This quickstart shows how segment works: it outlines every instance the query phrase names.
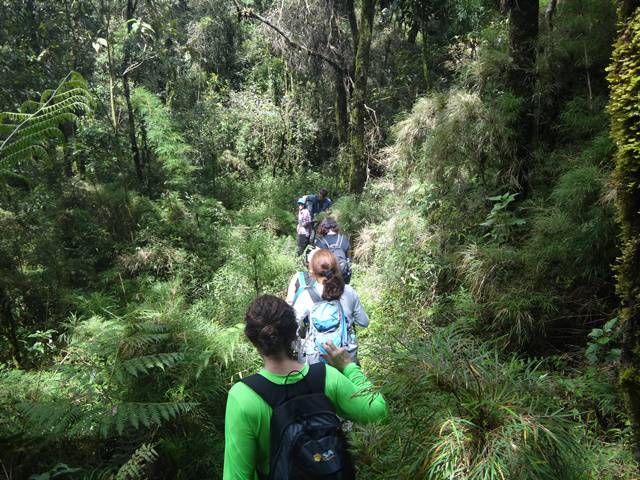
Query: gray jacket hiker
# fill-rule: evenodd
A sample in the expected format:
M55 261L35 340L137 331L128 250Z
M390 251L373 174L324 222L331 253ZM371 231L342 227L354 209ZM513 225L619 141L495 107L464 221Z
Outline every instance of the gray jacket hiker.
M345 285L344 292L338 301L346 318L347 336L345 345L355 362L357 354L357 340L354 326L365 327L369 326L369 318L363 307L358 294L351 286ZM312 286L304 290L295 301L293 305L298 321L302 326L311 313L314 303L322 301L323 285L315 281ZM300 338L297 347L299 361L311 364L318 363L321 359L315 340L312 335L306 335L305 338ZM295 276L289 289L295 292Z

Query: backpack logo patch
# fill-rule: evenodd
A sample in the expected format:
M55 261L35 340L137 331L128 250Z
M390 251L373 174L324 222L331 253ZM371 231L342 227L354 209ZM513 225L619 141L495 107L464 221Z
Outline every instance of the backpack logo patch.
M328 450L321 455L322 461L329 461L333 460L336 456L336 454L332 449Z

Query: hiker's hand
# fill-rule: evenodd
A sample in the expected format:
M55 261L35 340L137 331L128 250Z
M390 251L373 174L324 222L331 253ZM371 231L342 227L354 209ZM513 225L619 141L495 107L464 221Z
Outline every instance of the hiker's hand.
M322 354L323 358L325 358L329 364L337 369L342 372L347 365L352 362L351 356L348 352L344 347L339 348L334 345L333 342L330 341L324 344L324 348L327 354Z

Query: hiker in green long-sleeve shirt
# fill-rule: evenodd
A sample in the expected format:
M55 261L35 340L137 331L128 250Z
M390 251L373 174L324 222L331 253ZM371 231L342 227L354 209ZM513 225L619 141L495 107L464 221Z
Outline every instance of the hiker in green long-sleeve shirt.
M299 478L297 473L296 459L289 460L295 465L286 468L289 474L282 473L282 452L287 440L278 440L278 452L272 452L270 446L274 438L271 434L272 411L271 403L275 408L274 419L281 420L283 410L292 410L291 404L297 401L305 413L313 414L313 405L305 406L302 395L318 394L313 397L320 403L324 400L340 417L360 423L369 423L384 419L387 414L386 404L382 396L371 391L371 384L344 348L338 348L331 344L325 344L327 365L320 363L311 367L297 361L292 348L297 336L298 326L293 309L284 300L268 295L256 298L247 311L245 333L264 359L264 366L259 373L235 384L230 390L226 407L225 430L224 480L252 480L260 478ZM311 467L330 469L335 467L334 449L340 457L340 446L321 449L312 456ZM314 392L314 382L322 382L319 388L320 392ZM321 421L333 421L331 416L324 418L316 417ZM283 432L283 438L292 433L286 430L277 430ZM305 454L293 451L288 457ZM329 439L321 440L331 442L341 440ZM279 473L270 472L273 468L277 469ZM296 417L290 417L294 423Z

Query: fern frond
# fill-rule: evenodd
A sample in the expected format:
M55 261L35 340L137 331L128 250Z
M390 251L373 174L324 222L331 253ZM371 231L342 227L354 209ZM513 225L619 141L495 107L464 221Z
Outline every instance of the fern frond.
M2 112L0 115L0 121L5 122L8 120L16 122L21 122L30 118L31 114L19 112Z
M123 348L130 351L135 350L146 347L150 345L156 344L170 339L170 334L166 333L160 333L156 334L145 334L133 336L126 338L122 341Z
M121 466L116 475L115 480L135 480L144 478L144 468L148 465L156 461L158 457L153 445L149 444L142 444L133 454L127 462Z
M62 139L64 138L61 131L55 127L48 127L44 126L44 128L39 129L27 135L23 136L17 141L13 142L9 146L4 148L2 152L3 156L7 156L14 155L23 151L29 150L34 147L41 146L44 141L51 139Z
M167 341L172 337L167 326L162 323L144 322L130 324L127 328L128 332L127 336L122 341L122 349L130 354L144 349L152 345L161 343ZM150 316L146 318L155 318L158 312L153 312L153 317ZM152 315L148 311L147 314Z
M183 354L178 352L172 352L170 353L163 353L141 356L126 360L121 363L123 369L130 374L137 377L139 373L147 374L150 369L158 368L164 371L166 368L170 368L174 366L183 358Z
M83 434L82 429L75 428L79 424L86 425L86 417L90 417L92 413L90 408L78 405L69 401L59 400L55 402L44 402L22 403L18 405L18 410L23 414L27 421L31 433L38 435L68 436L77 431Z
M159 323L143 322L145 323L136 323L131 325L130 328L132 332L148 333L152 333L156 334L161 333L167 333L168 331L167 326ZM158 314L155 312L153 312L153 316L148 317L153 318ZM149 315L149 312L144 313Z
M105 436L115 428L118 434L122 435L126 426L131 426L137 431L141 425L147 427L153 424L161 425L165 421L169 421L194 409L199 404L192 402L176 402L154 403L124 402L113 407L109 413L103 417L100 427L100 432Z
M59 128L63 123L75 120L78 114L89 112L91 96L85 80L77 72L71 72L56 89L43 92L40 101L28 100L21 107L21 112L5 112L0 115L0 122L4 124L0 134L3 140L0 146L0 166L7 165L22 159L27 159L47 153L46 145L52 141L59 141L64 138Z

